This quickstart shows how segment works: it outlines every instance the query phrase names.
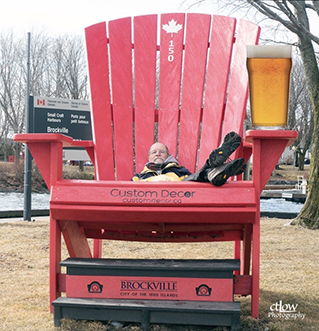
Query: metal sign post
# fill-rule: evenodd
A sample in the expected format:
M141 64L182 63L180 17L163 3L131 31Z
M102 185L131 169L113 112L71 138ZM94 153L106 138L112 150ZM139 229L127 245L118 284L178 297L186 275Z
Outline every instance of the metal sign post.
M31 190L32 182L32 157L30 152L27 146L25 146L24 174L24 204L23 217L24 221L31 221L31 194L32 188ZM31 101L29 96L30 94L30 56L31 34L29 31L28 36L28 50L27 73L27 88L26 99L25 122L25 132L28 133L32 132L32 118L33 120L32 108L30 105Z

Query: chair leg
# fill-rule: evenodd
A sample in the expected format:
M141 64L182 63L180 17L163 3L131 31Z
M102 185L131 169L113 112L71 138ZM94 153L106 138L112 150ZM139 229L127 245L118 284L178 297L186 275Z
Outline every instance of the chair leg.
M50 218L50 273L50 311L53 312L52 302L58 297L62 295L59 291L58 280L58 276L61 272L61 268L59 264L61 260L61 233L58 222L51 215Z
M238 240L234 242L234 259L240 259L241 251L240 253L241 245L241 241ZM235 271L234 272L235 275L239 275L240 273L241 272L237 270Z
M252 231L251 228L252 228L251 224L245 224L244 228L243 241L243 246L241 260L241 275L249 275L250 271L251 250Z
M252 315L253 318L258 318L259 314L259 283L260 261L260 217L257 217L256 221L253 225L252 232L252 242L253 240L252 249L252 297L251 301Z
M93 258L101 258L102 256L102 240L98 239L94 239L93 242Z

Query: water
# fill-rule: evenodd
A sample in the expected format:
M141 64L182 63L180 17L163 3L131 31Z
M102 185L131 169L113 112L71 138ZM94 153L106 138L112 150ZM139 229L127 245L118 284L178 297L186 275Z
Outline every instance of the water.
M21 210L25 209L24 208L24 194L22 193L8 193L0 192L0 211ZM37 209L49 209L49 203L50 195L48 194L32 193L32 209L36 210Z
M280 198L276 198L278 199L261 199L260 207L260 211L263 212L280 212L299 213L303 206L303 204L290 201L285 201L287 200Z
M284 199L261 199L261 212L293 212L299 213L303 205L304 204L287 201ZM0 193L0 211L17 210L24 210L24 197L23 193ZM32 209L49 209L49 203L50 195L46 194L32 193Z

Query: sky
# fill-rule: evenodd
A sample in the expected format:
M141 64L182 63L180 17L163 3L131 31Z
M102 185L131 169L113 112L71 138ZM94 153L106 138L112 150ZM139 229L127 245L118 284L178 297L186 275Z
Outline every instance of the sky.
M66 34L77 35L84 35L84 29L89 26L100 22L130 16L150 14L158 14L170 12L190 12L227 15L230 13L219 11L218 5L212 1L206 1L199 6L188 7L192 3L196 3L197 0L89 0L55 0L51 1L37 0L0 0L0 32L12 29L16 33L40 32L44 31L51 35L62 35ZM317 16L311 25L311 29L314 34L319 35L318 17ZM231 12L231 16L239 18L243 18L244 12ZM272 33L271 39L273 36L273 32L269 32L269 29L263 27L261 37ZM281 39L280 35L273 38L277 39ZM266 22L261 22L262 26ZM270 29L270 31L275 31L275 29ZM293 39L295 42L295 35Z
M52 1L34 0L0 0L0 31L12 28L15 31L26 33L36 29L44 29L50 33L63 34L84 34L84 28L93 24L118 18L129 16L170 12L185 12L187 5L181 6L183 0L56 0ZM202 12L211 13L213 7L211 3L207 3L199 7L192 7L191 12Z

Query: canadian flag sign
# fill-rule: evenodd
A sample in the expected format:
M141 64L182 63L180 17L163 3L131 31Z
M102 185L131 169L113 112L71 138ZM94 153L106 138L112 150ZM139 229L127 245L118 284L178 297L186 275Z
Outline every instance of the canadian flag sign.
M39 99L38 97L37 101L37 105L40 105L45 106L45 99Z

